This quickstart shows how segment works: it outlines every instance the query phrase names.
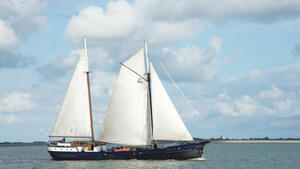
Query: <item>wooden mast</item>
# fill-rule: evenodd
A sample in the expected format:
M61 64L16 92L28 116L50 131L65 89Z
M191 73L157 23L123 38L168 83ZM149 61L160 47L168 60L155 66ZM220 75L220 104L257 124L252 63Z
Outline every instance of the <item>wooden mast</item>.
M153 120L152 107L152 103L151 88L151 82L150 67L150 60L148 54L147 45L147 41L146 39L144 40L145 50L146 61L147 67L147 79L148 85L149 101L150 111L151 125L151 129L152 141L151 139L152 145L154 145L153 134Z
M86 43L86 39L85 37L83 38L84 42L84 49L86 58L87 70L86 75L87 73L87 81L88 89L89 103L90 119L91 126L92 142L94 142L94 136L93 125L92 110L91 98L90 89L90 82L89 73L90 73L88 69L88 65L87 50Z

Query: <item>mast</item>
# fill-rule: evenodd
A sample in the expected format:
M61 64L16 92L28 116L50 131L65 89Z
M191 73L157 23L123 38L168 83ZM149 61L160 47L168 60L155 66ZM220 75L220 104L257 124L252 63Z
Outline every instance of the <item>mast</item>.
M149 107L150 111L151 125L151 135L153 138L153 122L152 107L152 103L151 88L151 77L150 72L151 74L150 70L151 72L150 67L150 60L148 54L147 45L147 41L146 39L144 40L145 50L146 62L147 68L147 72L146 70L147 76L148 87L149 99ZM152 145L154 141L152 138Z
M88 89L89 103L90 119L91 126L92 142L94 142L94 136L93 125L92 110L91 98L90 89L90 84L89 73L88 64L87 49L86 43L86 39L85 37L83 38L84 44L84 48L86 59L86 68L87 72L86 70L87 80Z

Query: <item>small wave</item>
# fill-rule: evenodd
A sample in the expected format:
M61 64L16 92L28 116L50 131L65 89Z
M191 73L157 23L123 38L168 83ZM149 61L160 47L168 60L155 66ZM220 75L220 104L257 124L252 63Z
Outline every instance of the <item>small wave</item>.
M189 160L196 161L202 161L207 160L203 157L198 157L200 158L195 158Z

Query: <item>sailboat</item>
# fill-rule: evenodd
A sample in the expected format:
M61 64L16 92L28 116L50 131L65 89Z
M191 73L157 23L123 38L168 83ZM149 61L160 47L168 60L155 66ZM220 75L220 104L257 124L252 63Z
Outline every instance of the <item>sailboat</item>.
M84 50L80 56L65 96L63 102L50 138L64 138L61 140L50 140L48 143L48 152L54 160L97 160L120 159L150 159L154 160L173 159L181 160L202 157L204 146L211 140L205 140L200 142L194 141L167 93L154 67L149 59L146 39L144 47L126 61L121 64L120 70L102 126L98 140L94 139L91 97L86 40L84 37ZM66 142L66 138L78 140Z

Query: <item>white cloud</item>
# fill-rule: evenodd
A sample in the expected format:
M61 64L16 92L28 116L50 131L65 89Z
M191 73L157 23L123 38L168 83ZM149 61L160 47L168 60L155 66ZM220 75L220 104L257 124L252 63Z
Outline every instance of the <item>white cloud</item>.
M163 55L163 59L165 64L169 71L176 75L176 77L182 80L212 80L216 78L217 74L217 69L213 67L216 62L217 57L220 51L222 40L219 38L215 37L210 40L210 46L207 48L202 50L197 47L193 46L188 46L188 47L177 50L164 49Z
M70 40L76 43L80 42L82 36L86 36L90 38L124 38L131 34L133 30L137 27L138 15L132 5L125 1L118 1L114 2L108 2L105 12L101 7L94 6L90 6L87 8L80 10L79 15L77 16L73 16L67 26L65 32L65 37Z
M300 82L298 77L300 76L300 65L297 63L291 65L283 66L271 69L263 70L253 70L246 74L236 78L232 78L220 84L220 93L218 98L214 101L220 104L215 108L224 115L230 115L235 116L237 111L239 116L268 115L275 117L284 117L286 118L298 116L300 115L299 107L300 101L299 88ZM230 107L233 111L228 111ZM223 107L223 110L219 109Z
M231 97L226 93L220 93L218 99L217 98L215 102L216 103L214 107L218 110L217 111L226 116L251 116L257 114L259 109L259 106L254 99L247 95L242 96L233 98Z
M9 124L16 123L14 122L18 121L17 117L14 115L10 115L5 117L5 121Z
M9 125L14 124L20 122L21 120L13 114L9 115L1 115L0 113L0 125L4 125L2 124Z
M193 19L205 20L206 22L219 23L225 22L231 19L242 19L261 22L269 22L285 18L291 18L299 16L300 10L298 6L300 6L300 2L297 0L281 1L279 2L275 0L267 0L263 1L251 0L246 1L226 0L222 1L214 0L206 1L208 0L190 0L187 4L185 0L178 0L175 2L172 0L166 0L162 1L156 0L150 1L136 1L139 6L143 9L147 8L151 10L146 10L146 15L153 18L160 20L164 20L175 21L194 18Z
M252 83L254 83L262 79L262 74L260 70L251 70L246 76L245 78L249 79Z
M63 77L70 69L73 73L73 68L74 68L81 54L83 54L83 50L81 49L76 49L65 55L56 55L51 63L49 63L38 68L38 72L45 78L52 79ZM104 71L111 71L119 62L105 50L102 48L93 48L89 49L88 47L88 54L89 70L94 71L99 71L103 72Z
M0 68L17 68L27 66L31 59L28 59L28 57L25 57L20 54L16 53L16 48L29 34L38 31L42 31L46 29L47 23L47 17L43 13L46 6L46 2L41 0L1 0L0 3Z
M43 15L43 12L46 6L47 5L45 1L39 0L1 0L0 3L0 19L4 20L16 33L17 35L21 37L20 39L27 35L29 33L36 31L41 31L45 29L47 24L47 17Z
M96 98L110 98L110 97L112 93L113 87L115 84L116 78L115 74L106 72L99 72L92 74L93 80L93 88L91 88L95 91L93 93Z
M162 2L158 0L154 0L150 1L140 0L129 3L123 0L119 0L115 2L109 2L105 9L95 6L90 6L84 9L80 10L79 15L72 17L66 29L65 37L73 42L78 42L78 38L84 35L101 38L122 38L130 36L135 29L134 34L140 36L148 35L156 41L171 39L178 41L183 38L187 38L202 30L203 27L210 24L223 23L229 20L239 19L260 22L270 22L282 19L286 19L298 17L300 13L300 9L296 7L300 5L298 0L293 0L286 2L278 2L274 0L261 1L251 0L246 2L230 0L220 2L216 0L209 1L203 0L192 0L187 3L183 0L178 0L175 2L171 0L166 0ZM161 39L158 35L162 35Z
M283 91L278 88L277 87L276 85L272 85L271 88L271 89L263 91L262 90L259 94L259 97L262 99L276 99L281 98L286 94Z
M300 85L300 79L298 78L300 75L300 63L294 63L296 64L286 65L288 66L283 66L268 70L265 70L263 73L267 75L269 81L276 81L280 83L285 86L288 84L286 83L288 83L293 86L297 86Z
M293 103L294 102L290 99L285 99L287 100L279 101L275 106L279 112L286 112L286 113L290 112L292 107L291 107Z
M219 98L222 100L229 100L230 98L227 93L223 93L225 92L221 93L218 95L218 99Z
M15 91L11 93L7 93L4 97L0 99L0 113L6 112L10 113L10 112L14 113L15 112L27 112L33 110L36 106L34 102L32 101L31 96L29 93L27 93L19 91Z
M74 50L69 53L71 54L65 55L59 55L55 56L54 60L50 63L38 68L38 72L42 74L43 75L45 79L51 79L59 77L61 77L67 73L68 71L74 67L75 67L77 60L78 62L79 57L83 52L83 50L79 49L81 50Z
M216 107L223 115L234 116L238 116L239 114L240 113L236 112L232 106L233 105L228 104L230 103L224 102L218 102L217 104L216 102Z
M257 113L257 104L250 96L246 95L244 96L243 96L239 99L235 100L235 104L236 108L240 115L244 115L249 116L254 114Z
M89 62L89 66L91 70L109 71L115 67L117 65L119 65L119 60L116 59L118 56L111 54L106 50L102 48L91 48L90 50L88 49Z
M0 49L5 49L10 48L15 45L18 41L17 35L15 33L13 29L2 20L0 18Z
M262 70L255 69L248 72L248 73L239 77L232 77L225 80L225 82L235 83L238 82L242 82L247 81L247 82L252 84L256 84L263 81L264 80L264 76L262 72L260 71Z
M125 45L120 42L123 39L130 39L136 41L141 41L145 38L156 44L177 42L182 39L190 38L203 28L204 23L203 23L196 19L191 19L179 20L175 22L170 22L166 20L161 20L154 18L150 15L148 15L146 11L153 11L153 8L149 8L144 4L150 3L150 1L137 1L132 3L122 0L108 3L105 9L97 6L90 6L84 9L80 10L78 15L72 16L65 30L65 38L76 44L80 43L80 40L84 35L93 41L109 41L113 39L116 40L115 45Z
M196 33L196 32L201 30L203 26L202 24L195 20L188 20L186 21L173 23L167 22L162 22L158 21L152 23L151 28L149 32L145 32L151 41L151 43L166 43L177 42L183 39L189 38L193 37Z
M153 43L157 44L165 44L176 43L184 39L190 38L194 36L205 28L217 24L225 23L230 20L237 20L259 22L261 23L279 21L300 17L300 10L298 7L300 4L299 0L294 0L278 2L274 0L259 1L255 0L242 1L230 0L221 1L213 0L209 1L205 0L190 0L188 3L184 0L164 0L163 2L159 0L136 0L130 3L124 0L118 0L113 2L109 2L105 8L96 6L90 6L79 11L79 14L72 16L65 30L65 37L73 43L78 44L83 36L86 35L96 43L97 42L115 40L114 45L124 45L124 39L135 41L141 41L146 38Z

